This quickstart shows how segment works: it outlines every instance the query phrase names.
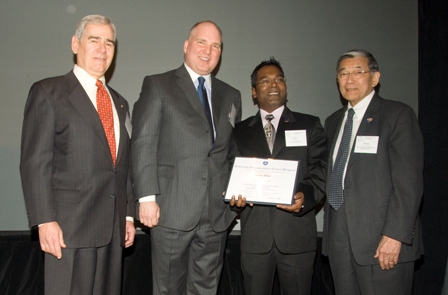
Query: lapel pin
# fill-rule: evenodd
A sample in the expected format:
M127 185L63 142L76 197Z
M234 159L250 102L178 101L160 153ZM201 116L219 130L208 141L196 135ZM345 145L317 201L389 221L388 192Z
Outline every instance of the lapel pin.
M124 105L120 105L121 108L124 108Z
M367 118L367 123L371 123L373 120L373 118Z

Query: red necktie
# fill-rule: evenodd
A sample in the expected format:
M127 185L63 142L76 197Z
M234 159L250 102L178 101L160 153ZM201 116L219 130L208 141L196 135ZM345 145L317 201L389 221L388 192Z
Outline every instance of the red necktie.
M96 96L97 108L98 113L103 126L108 143L110 150L114 166L115 166L116 162L116 145L114 127L114 123L112 107L111 100L103 84L100 80L97 80L96 85L98 87Z

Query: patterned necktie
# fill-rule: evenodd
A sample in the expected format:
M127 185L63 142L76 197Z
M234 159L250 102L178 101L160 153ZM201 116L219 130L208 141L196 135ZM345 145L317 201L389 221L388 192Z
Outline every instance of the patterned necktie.
M329 181L329 185L328 200L330 205L337 211L344 202L343 190L342 186L343 180L343 176L350 149L350 143L352 134L353 120L354 111L353 108L349 108L347 118L344 127L343 133L339 147L337 155Z
M275 129L272 123L271 122L274 118L275 117L271 114L267 114L264 118L268 121L267 122L264 127L266 138L271 154L272 154L275 137Z
M97 110L104 129L110 150L114 166L115 166L116 162L116 145L114 127L114 121L113 116L112 105L111 100L103 84L99 79L96 83L97 89L96 101L97 103Z
M215 140L214 135L214 128L213 124L212 117L208 100L206 88L204 87L205 78L201 76L197 78L199 83L197 90L201 104L202 104L204 111L210 127L211 127L211 142L213 146Z

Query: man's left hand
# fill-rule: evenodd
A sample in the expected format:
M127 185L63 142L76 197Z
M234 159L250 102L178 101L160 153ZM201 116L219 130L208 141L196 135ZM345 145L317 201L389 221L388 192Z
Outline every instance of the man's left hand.
M378 258L379 266L380 264L381 269L386 270L394 269L393 268L398 262L398 260L401 248L401 242L386 236L383 236L376 251L374 258Z
M302 207L304 200L304 194L301 192L299 192L294 195L294 203L291 205L276 205L277 208L284 210L288 212L297 213L302 209Z

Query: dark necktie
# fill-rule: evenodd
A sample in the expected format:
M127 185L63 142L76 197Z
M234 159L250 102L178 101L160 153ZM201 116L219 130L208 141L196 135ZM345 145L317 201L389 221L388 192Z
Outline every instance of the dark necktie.
M110 150L114 167L116 163L116 145L114 128L114 124L112 106L111 100L103 84L99 79L96 83L97 89L96 101L97 103L97 110L104 129Z
M197 78L199 83L197 90L199 97L200 101L202 105L207 119L211 130L211 142L213 146L215 140L214 135L214 129L213 125L212 116L208 100L206 88L204 87L205 78L201 76Z
M344 198L342 185L343 181L343 176L350 149L350 143L352 134L353 120L354 111L353 108L349 108L347 118L344 127L343 133L339 147L337 155L329 181L329 185L328 200L330 205L337 211L344 202Z
M264 128L267 142L271 153L272 154L275 137L275 129L272 123L271 122L274 117L272 114L268 114L264 117L267 121L267 122Z

